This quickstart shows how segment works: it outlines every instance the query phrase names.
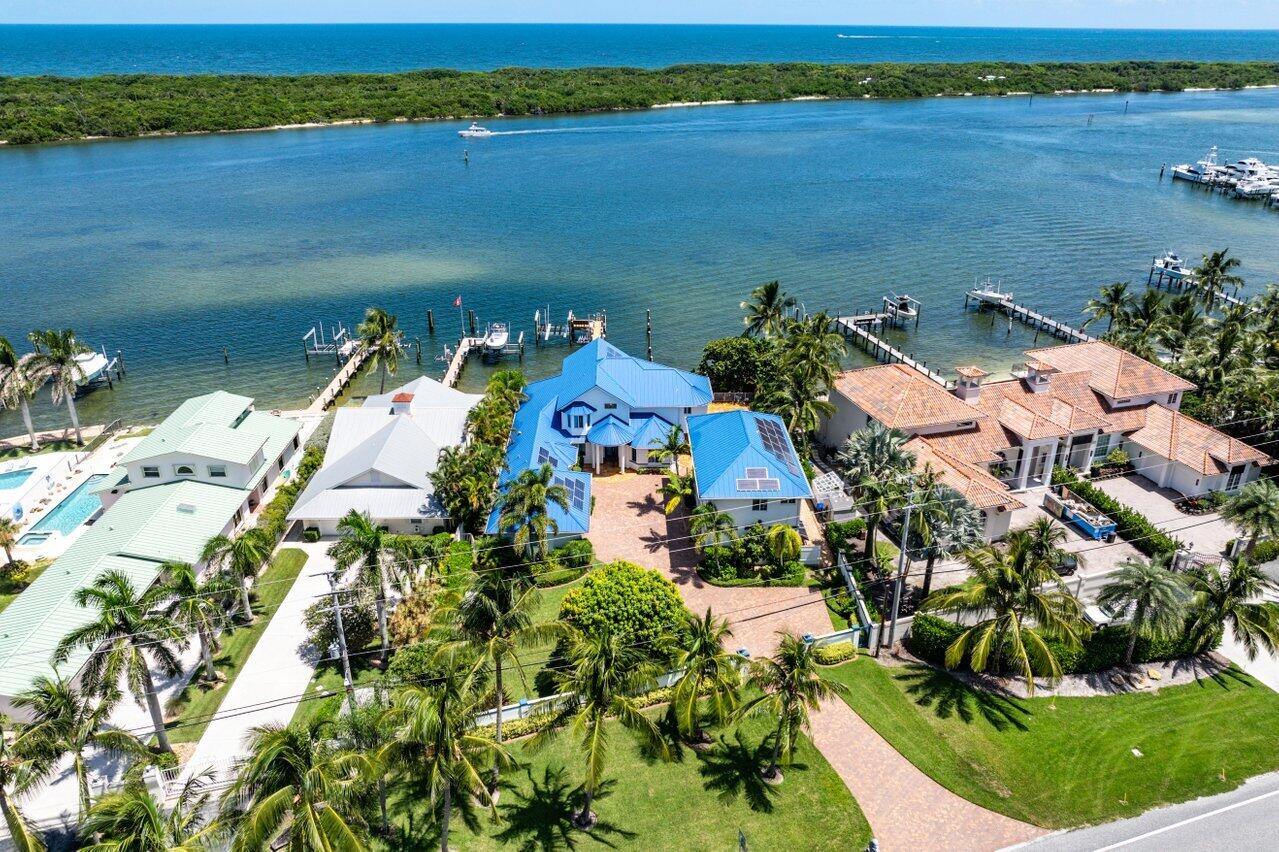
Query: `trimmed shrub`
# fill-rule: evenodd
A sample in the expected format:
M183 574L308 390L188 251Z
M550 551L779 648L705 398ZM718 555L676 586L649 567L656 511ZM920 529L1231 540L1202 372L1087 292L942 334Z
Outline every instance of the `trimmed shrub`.
M545 712L521 718L503 718L503 740L516 739L534 734L546 728L557 716L551 712ZM673 689L669 687L661 687L634 697L635 701L641 709L671 701ZM490 736L494 733L495 725L477 726L476 731Z
M315 527L307 527L303 533L303 541L310 543L314 543L319 541L321 537L321 533L319 529Z
M607 628L618 634L625 642L649 643L661 636L675 631L682 622L686 611L678 591L673 583L657 572L623 560L618 560L596 569L587 576L582 585L569 591L561 603L559 618L588 633L597 633Z
M846 640L821 646L814 649L813 655L817 663L821 665L834 665L856 657L857 649L851 641Z
M553 558L561 567L570 568L585 569L590 567L594 561L594 552L592 543L588 539L580 538L566 542L552 553Z
M438 649L436 644L418 641L395 650L387 669L387 679L393 687L403 684L421 684L441 674L441 668L435 661L435 655Z
M373 602L366 597L361 596L352 601L355 605L342 609L344 631L349 652L359 651L370 645L378 635L377 619ZM304 614L304 623L307 628L310 642L322 655L330 656L330 649L337 644L336 620L332 608L332 602L327 598L307 608Z
M915 656L939 666L944 666L946 650L965 629L957 624L936 616L921 613L914 616L905 645Z
M1279 558L1279 540L1266 540L1258 543L1250 557L1250 561L1257 564L1261 564L1269 562Z
M825 528L826 541L833 550L843 554L848 558L852 558L860 550L855 543L858 539L863 539L866 533L867 524L864 518L854 518L847 521L828 523Z

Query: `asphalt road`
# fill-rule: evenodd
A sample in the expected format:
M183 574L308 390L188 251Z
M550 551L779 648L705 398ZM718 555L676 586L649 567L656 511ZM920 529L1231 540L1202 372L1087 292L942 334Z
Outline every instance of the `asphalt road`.
M1101 852L1121 849L1127 852L1170 852L1174 850L1271 850L1279 848L1279 771L1254 778L1231 792L1151 811L1133 818L1096 827L1046 836L1017 848L1032 852Z

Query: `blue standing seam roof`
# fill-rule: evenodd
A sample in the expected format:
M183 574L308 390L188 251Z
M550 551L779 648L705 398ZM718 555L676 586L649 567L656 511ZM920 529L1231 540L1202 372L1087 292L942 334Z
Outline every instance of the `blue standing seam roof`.
M615 447L628 444L633 436L633 432L628 425L614 415L609 415L596 423L588 432L587 439L590 443L607 447Z
M688 430L699 499L811 499L812 491L792 442L780 418L775 415L748 411L732 411L688 417Z
M637 423L630 443L633 448L650 450L662 446L674 425L664 418L655 414L646 414L640 415L632 414L632 421Z
M563 485L569 493L569 507L567 511L554 504L548 505L548 515L556 526L556 532L550 536L580 535L589 532L591 499L591 477L589 473L578 471L557 472L553 480L555 484ZM486 534L496 535L501 532L499 524L501 500L491 512L486 525Z

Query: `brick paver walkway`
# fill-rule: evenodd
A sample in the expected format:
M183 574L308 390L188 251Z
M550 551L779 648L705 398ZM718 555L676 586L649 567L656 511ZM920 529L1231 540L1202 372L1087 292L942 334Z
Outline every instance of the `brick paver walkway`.
M812 738L819 749L845 782L870 823L882 851L945 849L951 852L997 850L1046 834L1045 830L984 809L949 791L911 764L838 697L824 701L819 712L812 716Z
M820 635L831 632L833 628L820 591L802 588L723 588L704 583L695 571L696 554L682 509L669 519L663 512L659 476L629 473L595 478L591 487L595 502L589 537L600 560L624 559L660 571L676 584L689 609L701 614L709 607L732 622L734 648L746 647L755 656L767 655L775 649L777 630Z

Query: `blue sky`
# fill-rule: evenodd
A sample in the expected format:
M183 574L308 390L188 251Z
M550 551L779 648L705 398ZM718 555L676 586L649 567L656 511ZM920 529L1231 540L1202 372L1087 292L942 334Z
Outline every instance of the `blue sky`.
M872 25L1025 26L1177 28L1279 28L1279 0L643 0L629 3L616 0L294 0L10 0L0 5L0 22L19 23L435 22L595 22L857 24Z

